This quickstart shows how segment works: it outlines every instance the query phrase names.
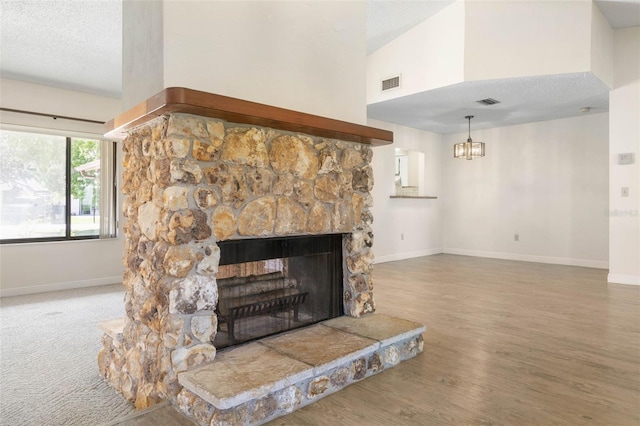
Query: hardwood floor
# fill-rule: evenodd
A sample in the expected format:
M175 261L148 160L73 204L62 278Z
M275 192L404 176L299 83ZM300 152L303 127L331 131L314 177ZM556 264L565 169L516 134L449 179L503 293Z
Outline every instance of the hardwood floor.
M607 284L605 270L449 255L436 255L426 257L374 265L375 296L378 312L417 321L426 325L424 353L380 374L353 385L289 415L272 421L270 426L287 425L553 425L640 425L640 287Z
M377 311L424 323L427 327L424 354L289 415L272 421L269 425L459 425L640 425L640 287L607 284L605 270L449 255L436 255L376 265L374 272Z

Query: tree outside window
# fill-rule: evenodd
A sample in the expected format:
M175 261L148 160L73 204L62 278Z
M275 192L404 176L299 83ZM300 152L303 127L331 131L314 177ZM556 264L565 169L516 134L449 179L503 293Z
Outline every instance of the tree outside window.
M112 142L96 140L0 130L0 241L13 242L87 238L96 238L100 236L101 169L103 161L101 157L101 144Z

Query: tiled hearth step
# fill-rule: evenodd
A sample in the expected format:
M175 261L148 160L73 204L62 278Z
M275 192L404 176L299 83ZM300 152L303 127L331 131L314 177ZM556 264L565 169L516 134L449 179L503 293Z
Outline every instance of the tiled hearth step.
M213 362L179 374L179 382L185 387L178 399L179 409L202 425L258 425L287 414L360 380L378 373L418 354L424 349L421 333L426 329L422 324L378 314L374 314L358 319L345 316L234 348L219 352Z

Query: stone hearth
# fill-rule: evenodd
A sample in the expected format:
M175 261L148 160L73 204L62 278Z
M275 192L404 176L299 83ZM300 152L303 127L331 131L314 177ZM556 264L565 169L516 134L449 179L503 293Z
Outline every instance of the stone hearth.
M374 310L372 270L371 191L373 184L371 144L391 143L390 132L200 92L175 88L166 90L110 123L110 135L123 135L124 166L123 183L125 226L124 278L126 318L120 323L105 324L104 348L98 357L100 372L119 393L142 409L167 398L201 424L258 424L288 412L422 351L421 325L371 314ZM345 316L218 353L212 343L219 328L217 310L219 290L216 281L220 259L219 242L227 240L325 234L342 234L343 254L343 305ZM259 385L249 381L233 393L224 386L230 379L224 363L253 357L254 353L263 355L244 367L247 374L256 376L255 366L276 371L280 361L297 371L290 374L286 369Z

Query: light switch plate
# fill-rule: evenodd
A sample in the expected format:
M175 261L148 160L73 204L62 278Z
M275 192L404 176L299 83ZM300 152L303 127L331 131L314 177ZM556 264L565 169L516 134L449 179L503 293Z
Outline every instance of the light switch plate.
M621 190L621 196L624 197L628 197L629 195L629 188L627 187L622 187Z

